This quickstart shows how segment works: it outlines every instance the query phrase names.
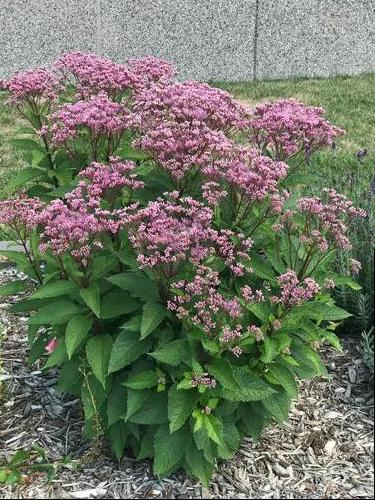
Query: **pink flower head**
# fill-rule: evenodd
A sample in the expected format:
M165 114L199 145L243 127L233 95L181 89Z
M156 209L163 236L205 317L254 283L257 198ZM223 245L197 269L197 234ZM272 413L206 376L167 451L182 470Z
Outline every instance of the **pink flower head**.
M255 108L254 117L249 123L251 131L250 140L263 150L268 147L277 159L286 159L300 152L308 156L319 148L332 145L336 137L343 134L343 130L332 125L323 118L324 110L320 108L307 106L292 99L261 104Z
M94 93L104 91L112 97L116 97L120 93L133 88L138 80L130 69L124 65L118 64L109 59L88 53L75 52L63 54L56 63L56 68L62 71L68 82L71 80L71 74L78 85L78 89L83 97L87 97Z
M295 271L289 269L287 272L279 276L278 281L281 288L281 293L280 297L275 296L271 298L273 303L282 303L286 308L300 306L303 302L312 299L320 290L319 285L311 278L305 278L302 283L299 280Z
M46 344L45 349L48 355L52 354L54 352L58 345L58 339L55 337L52 339Z
M0 224L10 227L14 231L25 241L28 237L31 230L37 226L38 222L37 217L44 205L38 198L28 198L25 196L21 196L18 198L2 201L0 201Z
M132 72L132 74L135 80L135 86L138 91L147 88L156 83L163 84L170 82L173 78L175 74L175 71L171 63L155 57L149 56L146 57L128 60L128 64Z
M55 144L62 144L77 137L81 128L88 129L95 137L112 135L120 136L124 130L134 125L134 118L126 108L121 104L111 101L106 93L102 92L96 96L92 96L88 101L81 101L71 104L64 104L58 108L56 112L51 115L52 129L52 139Z
M29 70L17 73L2 84L9 91L12 102L18 102L30 99L45 98L49 100L54 100L57 96L57 91L59 90L60 86L59 80L55 74L49 70L42 68L33 70Z

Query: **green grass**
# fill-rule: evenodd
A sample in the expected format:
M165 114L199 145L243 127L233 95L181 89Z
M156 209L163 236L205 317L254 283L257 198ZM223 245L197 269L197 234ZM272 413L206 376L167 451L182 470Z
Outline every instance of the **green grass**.
M18 116L11 106L7 105L5 92L0 92L0 199L3 199L12 194L7 187L10 179L14 177L24 164L16 150L9 144L9 140L15 137L17 132L17 128L25 124L23 122Z

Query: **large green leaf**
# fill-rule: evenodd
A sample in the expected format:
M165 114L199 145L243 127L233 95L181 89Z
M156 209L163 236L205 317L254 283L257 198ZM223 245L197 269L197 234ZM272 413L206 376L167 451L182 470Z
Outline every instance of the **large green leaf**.
M84 315L78 315L70 319L67 325L65 336L66 347L69 359L70 359L76 350L79 345L84 341L88 334L92 326L92 320Z
M269 371L272 375L277 381L286 391L291 398L297 398L298 394L298 388L296 382L292 373L283 362L277 360L277 362L269 365Z
M108 397L107 402L107 410L108 426L110 426L126 416L127 410L127 389L120 384L116 381Z
M100 291L98 286L92 283L88 288L84 288L80 290L80 295L82 299L85 303L94 313L98 318L100 315Z
M158 430L155 436L154 443L154 470L155 474L162 476L172 472L178 465L185 453L186 447L189 440L189 432L184 428L180 429L174 433L170 433L168 426L161 426Z
M206 460L202 451L198 449L195 445L193 440L190 440L187 445L185 456L186 463L188 468L188 470L191 474L199 479L205 487L209 486L211 478L215 469L215 465Z
M286 392L279 392L281 393L276 393L267 398L262 400L263 405L276 420L277 422L281 424L288 419L290 403L290 400Z
M13 176L7 187L11 190L14 190L24 186L28 182L33 181L45 175L46 171L38 168L28 167L19 171L16 176Z
M53 325L58 324L62 324L68 322L73 316L78 315L83 313L82 308L78 305L71 301L66 300L62 300L47 305L43 307L35 314L31 316L29 320L29 324L37 324L41 325L45 324L49 324Z
M146 389L154 387L158 385L158 376L156 371L149 370L146 370L135 373L131 373L123 384L127 387L134 390L139 390Z
M158 287L155 281L151 280L146 274L140 271L129 271L113 276L107 279L109 282L129 292L132 297L140 298L145 301L156 300L159 298L159 294Z
M150 391L146 390L135 390L127 389L127 412L125 418L125 422L133 415L139 411L142 407L144 403L150 396Z
M108 371L108 366L112 350L113 342L111 335L96 335L87 342L86 347L86 353L88 362L94 374L105 388L106 383L106 379Z
M191 355L188 344L187 340L178 339L168 343L158 350L149 354L158 361L172 366L177 366L182 363L186 363L190 365L191 361Z
M275 359L279 352L277 340L271 337L267 336L265 336L264 340L260 347L262 354L260 358L261 361L266 364L270 363L273 359Z
M113 347L109 363L109 373L117 371L129 365L149 350L152 344L152 339L146 339L142 341L139 340L139 335L134 332L129 332L125 331L116 337Z
M235 367L234 372L235 378L240 388L237 390L229 390L224 388L222 392L224 399L231 401L240 401L244 402L249 401L258 401L266 398L275 392L272 388L258 377L252 374L249 370L244 367Z
M155 330L166 316L167 312L166 308L162 304L155 302L149 302L144 305L142 317L141 322L141 338L145 338Z
M135 311L141 307L141 303L137 300L131 297L128 293L124 292L111 292L107 294L102 298L100 313L100 317L103 319L108 319L117 317L125 314L129 314Z
M43 368L44 369L52 368L53 367L63 365L67 360L67 355L65 343L63 339L58 339L58 343L56 349L49 355L47 360Z
M47 298L56 297L69 294L77 290L78 289L76 284L72 282L68 281L59 280L45 285L40 288L33 294L32 294L31 298L35 299L40 298Z
M164 392L159 393L155 392L151 392L149 397L145 400L141 408L131 416L127 419L131 422L143 425L151 425L166 424L168 423L167 406L167 394Z
M120 460L123 454L127 441L128 433L125 426L124 422L120 420L113 424L109 429L108 435L111 448L118 461Z
M5 296L13 295L17 294L26 290L28 285L27 281L23 280L17 280L8 283L0 287L0 297Z
M172 385L168 394L168 416L170 424L169 427L171 433L175 432L183 426L188 418L190 417L194 409L195 404L199 396L195 391L190 391L178 390L176 385Z
M229 362L229 361L223 358L216 358L208 365L207 369L209 373L227 389L236 391L240 390L240 388L234 374L234 368Z

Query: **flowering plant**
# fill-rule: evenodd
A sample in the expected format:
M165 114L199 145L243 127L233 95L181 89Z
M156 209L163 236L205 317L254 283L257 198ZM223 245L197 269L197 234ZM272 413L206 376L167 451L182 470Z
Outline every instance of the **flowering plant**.
M14 144L26 151L30 164L12 185L23 190L15 199L0 202L0 222L9 238L22 244L23 252L2 251L38 285L34 294L12 306L15 311L29 311L30 360L44 359L44 368L59 367L59 389L81 397L85 418L85 434L93 438L105 434L117 458L130 451L139 459L153 457L155 474L166 475L181 467L207 485L219 459L230 459L245 434L256 440L267 422L287 420L290 402L297 397L297 379L328 375L317 350L324 341L340 348L333 329L350 314L336 306L329 292L336 284L359 288L349 276L334 275L330 267L335 251L349 251L348 223L367 214L331 188L324 191L322 198L294 197L292 171L306 166L308 157L320 148L330 146L342 131L325 120L322 110L291 101L264 104L253 111L236 102L228 93L197 82L174 83L171 65L153 58L132 60L124 66L90 54L73 53L62 56L52 69L23 72L2 83L10 97L9 101L29 122L34 139L17 139ZM21 290L25 281L6 286L9 294Z

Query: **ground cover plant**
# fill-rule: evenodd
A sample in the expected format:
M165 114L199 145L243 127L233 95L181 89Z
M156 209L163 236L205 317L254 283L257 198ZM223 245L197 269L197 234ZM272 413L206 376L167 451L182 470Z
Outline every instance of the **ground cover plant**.
M29 327L32 360L45 358L44 369L59 367L59 389L81 397L85 418L85 434L95 440L105 435L118 459L126 452L140 459L152 458L156 475L166 475L181 467L207 485L219 459L230 459L245 434L257 439L267 422L287 420L290 401L297 396L296 379L328 375L317 351L324 341L339 349L335 327L350 314L335 305L331 293L336 286L359 287L349 274L359 272L359 261L347 257L347 268L339 275L332 268L337 253L351 251L347 227L366 217L366 212L330 187L322 190L321 196L306 196L300 192L301 168L311 168L311 157L322 148L332 148L344 131L325 120L323 110L288 99L259 106L253 111L234 100L227 92L196 82L175 83L171 65L155 58L131 60L125 66L87 53L64 54L52 68L21 72L3 83L9 102L29 124L12 143L23 151L30 166L20 171L12 185L22 191L16 198L0 201L0 220L5 236L21 245L22 251L1 251L37 284L34 294L13 306L13 311L30 312ZM25 279L8 284L0 293L13 294L27 286Z

